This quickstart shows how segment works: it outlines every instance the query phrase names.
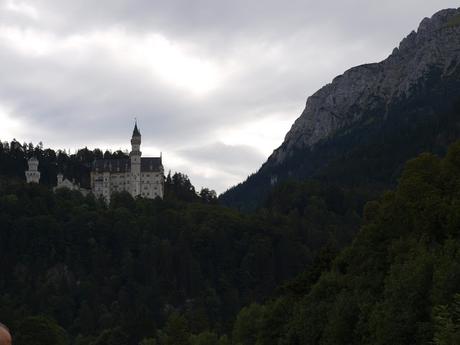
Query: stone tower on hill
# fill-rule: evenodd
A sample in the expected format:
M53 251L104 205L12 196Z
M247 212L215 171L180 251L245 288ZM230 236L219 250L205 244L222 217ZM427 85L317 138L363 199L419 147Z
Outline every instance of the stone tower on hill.
M28 160L28 169L25 173L27 183L36 183L38 184L40 180L40 173L38 170L39 160L35 157L33 157Z

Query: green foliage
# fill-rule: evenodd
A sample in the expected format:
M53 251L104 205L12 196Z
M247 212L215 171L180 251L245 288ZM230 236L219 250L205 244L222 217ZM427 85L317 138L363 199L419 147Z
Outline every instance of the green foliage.
M190 336L187 320L181 315L175 312L169 316L169 317L163 330L163 334L160 344L163 345L188 345L190 344L189 340Z
M460 228L459 224L460 180L460 141L450 147L446 157L442 159L430 154L423 154L407 163L396 190L383 195L380 199L367 205L364 212L364 224L352 244L333 259L326 259L335 255L319 257L310 268L279 290L279 296L260 307L263 311L261 326L257 328L257 323L235 321L235 327L247 324L252 326L247 333L248 344L284 344L359 345L455 344L460 343ZM294 197L295 204L302 204L302 193ZM237 318L248 315L244 308Z
M220 337L215 333L208 331L206 331L196 335L191 335L190 340L190 345L231 345L231 343L227 335L224 335Z
M138 344L141 345L156 345L158 344L155 338L145 338Z
M190 345L217 345L219 342L219 337L214 333L207 331L206 331L196 335L192 335L190 338Z
M116 328L112 329L104 330L91 345L125 345L129 343L128 336L124 331L119 328Z
M19 325L15 333L15 344L22 345L65 345L69 344L67 335L65 330L52 320L42 316L35 316L33 317L29 317L23 320Z
M438 305L434 307L434 330L435 328L434 337L434 345L445 345L456 344L460 342L460 294L456 294L451 305Z
M239 313L235 321L232 336L234 344L249 345L255 345L260 333L262 327L262 323L264 312L264 307L254 303L247 307L244 307Z
M191 183L187 175L180 173L176 173L171 176L170 172L165 179L165 198L169 199L185 201L190 202L199 200L199 196L196 192L194 187Z

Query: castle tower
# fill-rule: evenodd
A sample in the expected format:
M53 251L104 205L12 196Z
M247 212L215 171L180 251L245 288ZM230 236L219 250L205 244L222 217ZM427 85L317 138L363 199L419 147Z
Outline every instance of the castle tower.
M40 172L38 171L38 167L39 163L38 159L34 157L33 157L28 160L28 171L25 172L26 179L27 183L39 183L40 177Z
M130 153L131 169L131 194L133 197L137 196L141 194L141 156L142 154L140 150L141 140L141 135L139 130L137 126L137 121L136 121L132 136L131 143L132 149Z
M57 187L60 187L62 185L63 181L63 175L62 173L58 173L57 176Z

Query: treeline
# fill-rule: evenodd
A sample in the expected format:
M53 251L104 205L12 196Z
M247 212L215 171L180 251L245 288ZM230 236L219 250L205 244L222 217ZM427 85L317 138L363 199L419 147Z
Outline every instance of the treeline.
M19 179L1 178L0 184L0 313L2 320L12 328L17 344L51 344L99 345L104 344L179 344L197 344L219 338L223 345L231 341L234 318L241 308L254 302L261 303L274 294L276 287L297 275L309 266L319 249L327 245L334 249L349 243L360 223L360 201L353 194L336 187L326 187L314 182L292 183L276 190L265 207L256 213L246 214L218 205L214 192L206 189L198 194L185 175L177 173L166 177L167 192L164 200L133 199L128 193L114 194L110 205L89 195L85 197L79 193L63 190L54 193L44 185L26 184Z
M90 188L90 177L91 165L95 159L108 158L128 158L127 153L120 150L113 152L107 150L104 152L99 149L90 150L87 148L79 149L76 153L72 154L64 150L55 150L48 148L44 148L41 142L37 145L30 143L26 143L20 144L18 141L14 140L10 142L0 142L0 175L25 180L25 171L28 169L27 160L34 156L39 160L39 168L41 175L40 182L48 186L55 186L57 182L56 176L59 172L63 173L66 178L73 179L79 183L83 188Z

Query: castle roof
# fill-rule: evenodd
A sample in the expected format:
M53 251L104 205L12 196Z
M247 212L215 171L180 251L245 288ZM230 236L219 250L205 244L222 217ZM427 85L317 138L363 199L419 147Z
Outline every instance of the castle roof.
M140 132L137 126L137 122L135 122L135 126L133 131L133 135L132 135L133 137L137 136L141 136Z
M152 157L148 158L141 158L141 172L151 172L160 171L162 168L162 158L160 157Z
M130 160L126 158L122 158L124 159L98 159L93 162L92 171L99 172L110 172L114 173L118 172L122 173L131 171L130 170Z
M131 170L131 164L130 159L126 158L120 159L98 159L93 162L92 171L97 172L123 173L130 172ZM150 157L148 158L141 158L141 172L158 172L162 170L162 157Z

